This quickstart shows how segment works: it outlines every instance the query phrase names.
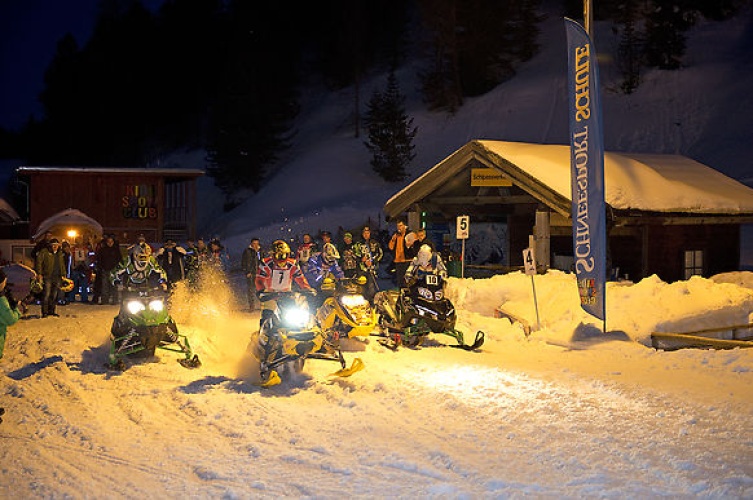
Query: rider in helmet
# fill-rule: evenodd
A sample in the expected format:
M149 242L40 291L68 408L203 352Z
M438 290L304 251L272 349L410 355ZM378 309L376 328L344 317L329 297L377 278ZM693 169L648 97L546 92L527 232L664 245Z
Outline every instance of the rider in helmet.
M122 284L127 288L136 288L161 285L163 289L166 289L167 276L165 272L159 265L153 256L151 246L145 243L139 243L132 246L129 251L129 257L121 262L110 274L110 280L115 285Z
M336 279L340 279L344 278L344 273L338 262L340 255L337 249L333 243L329 242L324 244L322 251L315 254L310 258L305 275L307 280L311 286L320 291L323 280L330 275Z
M304 291L316 292L311 288L295 258L291 258L291 251L288 243L282 240L277 240L272 243L271 255L259 263L255 281L257 293L268 292L291 292L293 282ZM281 347L281 340L278 335L262 335L262 327L265 321L274 316L274 311L276 307L276 300L262 301L262 309L260 319L260 328L259 343L265 353L265 358Z
M288 292L292 291L292 285L294 281L302 290L312 290L302 271L295 259L291 258L291 251L288 243L282 240L277 240L273 242L270 257L263 259L259 265L255 281L257 292Z
M431 246L427 244L423 244L420 248L408 267L405 274L405 283L410 289L421 276L430 274L437 275L443 278L447 278L447 270L438 252L432 250Z

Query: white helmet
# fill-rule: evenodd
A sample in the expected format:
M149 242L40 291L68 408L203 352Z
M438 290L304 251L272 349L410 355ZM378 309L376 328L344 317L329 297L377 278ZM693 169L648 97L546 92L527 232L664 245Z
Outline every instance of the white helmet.
M340 258L339 252L338 251L334 244L328 242L324 245L322 253L322 257L324 262L328 264L333 264L336 260Z
M422 267L427 267L429 264L432 257L432 251L429 245L424 244L420 248L418 252L417 257L418 264Z

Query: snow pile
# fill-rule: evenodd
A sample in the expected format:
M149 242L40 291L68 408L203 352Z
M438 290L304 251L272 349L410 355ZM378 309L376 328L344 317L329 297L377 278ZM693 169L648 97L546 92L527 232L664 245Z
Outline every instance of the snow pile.
M746 324L752 321L753 299L753 273L727 273L715 279L694 277L689 280L667 284L654 275L635 284L631 282L608 282L606 294L607 312L607 331L609 335L620 336L651 347L651 332L681 333L708 328ZM580 310L575 275L551 269L546 276L534 276L532 285L531 277L519 272L481 280L449 278L448 295L457 307L484 317L491 316L497 308L526 326L535 327L538 321L534 304L534 286L536 290L541 330L536 336L559 342L570 342L585 334L598 334L602 329L601 321ZM547 286L543 288L536 284L544 280ZM473 286L465 285L469 280ZM734 283L724 283L725 279Z
M155 361L134 362L123 374L106 370L109 328L116 307L73 304L59 308L62 318L26 319L11 327L0 373L0 403L8 410L0 427L0 497L165 497L405 496L658 496L749 497L753 494L752 441L741 437L753 432L753 349L659 351L642 344L652 330L711 324L733 325L751 313L751 273L732 273L715 280L695 279L668 285L652 277L636 284L609 283L608 333L604 336L579 309L573 277L562 272L534 277L543 328L527 337L519 323L495 316L500 305L535 325L530 276L517 273L486 279L449 279L448 292L458 309L458 326L468 338L480 328L488 341L477 353L448 348L451 338L433 334L421 348L392 351L369 338L349 341L346 361L361 357L367 368L347 379L332 376L336 363L309 359L301 374L288 374L279 386L263 390L254 384L256 367L246 351L250 333L258 326L258 314L244 313L244 277L213 275L211 288L178 289L170 308L204 364L195 371L181 368L174 353L159 351Z

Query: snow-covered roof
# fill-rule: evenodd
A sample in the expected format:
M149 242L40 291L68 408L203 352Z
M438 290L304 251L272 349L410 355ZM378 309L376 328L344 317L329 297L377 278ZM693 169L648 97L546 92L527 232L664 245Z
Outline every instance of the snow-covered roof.
M605 171L605 200L612 208L620 210L632 209L651 212L709 214L753 214L753 189L709 167L687 157L675 155L606 152L604 157ZM569 205L571 196L570 181L570 145L550 145L500 141L480 140L470 142L429 170L391 198L386 205L386 212L391 215L398 206L402 212L416 199L409 195L422 191L417 187L427 181L435 185L443 179L454 175L467 166L468 162L474 158L501 170L521 187L537 185L536 191L542 192Z
M101 224L96 220L77 209L69 208L57 213L41 222L32 238L36 240L48 230L53 232L57 229L62 229L66 230L72 226L87 228L95 234L101 236L103 231Z

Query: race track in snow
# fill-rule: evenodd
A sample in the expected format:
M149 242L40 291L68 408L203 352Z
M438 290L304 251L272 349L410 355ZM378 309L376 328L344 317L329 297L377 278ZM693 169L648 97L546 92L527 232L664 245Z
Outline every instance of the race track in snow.
M205 364L196 370L182 369L173 353L160 353L156 360L134 364L124 373L106 371L109 327L117 307L74 304L59 308L63 317L23 320L10 329L0 381L0 405L8 409L0 428L0 498L148 497L153 498L209 497L236 498L293 496L338 497L488 496L495 497L671 496L746 497L753 496L753 441L750 436L753 407L748 388L722 382L719 395L663 386L647 387L637 371L661 373L684 368L685 358L646 354L649 349L632 343L590 351L572 351L521 336L515 326L500 327L497 319L480 353L446 348L444 339L435 335L422 349L387 350L372 339L349 341L348 361L361 356L367 368L347 379L329 376L337 367L332 362L309 360L301 374L286 377L282 385L263 390L254 384L254 364L245 352L249 334L258 323L258 315L242 312L231 291L200 298L177 297L173 312ZM615 369L601 373L592 369L609 358ZM460 325L469 328L461 310Z

